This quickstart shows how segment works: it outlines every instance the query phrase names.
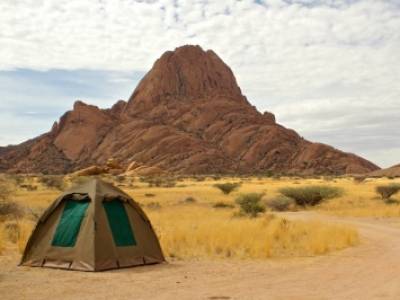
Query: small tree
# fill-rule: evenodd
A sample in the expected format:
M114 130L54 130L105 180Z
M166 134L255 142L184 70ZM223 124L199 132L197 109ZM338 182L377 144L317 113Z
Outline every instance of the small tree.
M242 214L252 216L250 217L255 217L260 213L264 212L265 211L265 207L260 203L263 196L263 194L261 193L250 193L246 194L243 194L236 198L235 202L240 206L240 210Z
M238 189L240 187L240 183L220 183L218 184L214 184L214 187L218 188L220 190L225 194L227 195L229 194L236 189Z
M381 197L381 198L387 202L391 199L390 198L398 192L400 191L400 184L391 184L389 185L384 185L378 186L376 187L376 191Z
M306 187L289 187L280 189L279 192L285 196L291 198L295 201L297 205L305 206L309 205L313 206L318 204L324 200L340 196L343 192L340 188L328 186L308 186Z

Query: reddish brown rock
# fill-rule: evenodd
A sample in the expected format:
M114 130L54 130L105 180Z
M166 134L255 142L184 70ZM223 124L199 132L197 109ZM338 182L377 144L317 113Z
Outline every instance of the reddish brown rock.
M114 158L110 158L108 159L107 159L106 163L106 167L110 169L123 169L123 168L118 160Z
M73 176L91 176L103 174L107 173L106 169L104 167L96 166L92 166L76 171L71 174Z
M165 172L161 169L157 167L151 166L142 166L138 167L133 170L125 172L125 175L134 176L157 176L165 174Z
M374 171L368 174L369 177L400 177L400 164L393 166L388 168Z
M230 68L212 51L204 51L198 46L185 46L164 53L138 85L128 102L119 101L110 109L103 110L79 101L75 103L73 110L68 112L55 124L50 132L20 145L0 149L0 171L19 172L39 172L62 173L94 165L105 165L111 156L124 167L135 161L139 166L127 170L134 171L141 166L157 170L189 174L210 173L257 173L269 171L284 173L324 174L364 173L379 169L376 165L355 155L343 152L326 145L306 141L295 132L276 123L274 115L269 112L260 113L252 106L243 95Z

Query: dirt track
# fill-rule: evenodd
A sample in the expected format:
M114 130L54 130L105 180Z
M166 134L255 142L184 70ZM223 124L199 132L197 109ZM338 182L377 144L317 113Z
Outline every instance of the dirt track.
M304 258L256 261L203 261L181 261L168 264L133 268L101 273L87 273L15 266L18 258L14 255L0 257L0 299L133 299L400 299L400 220L348 219L331 218L305 213L288 214L289 218L321 218L350 223L357 227L361 235L362 245L327 256Z

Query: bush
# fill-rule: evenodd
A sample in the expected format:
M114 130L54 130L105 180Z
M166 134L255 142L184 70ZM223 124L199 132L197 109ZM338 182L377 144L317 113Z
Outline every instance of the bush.
M43 176L39 179L41 183L45 186L49 188L54 188L59 190L63 190L65 187L64 178L61 176L54 176L49 175L51 176Z
M267 207L274 211L287 211L293 208L295 204L294 200L291 198L287 197L283 195L279 195L279 196L266 202Z
M234 190L239 188L240 187L240 183L222 183L220 184L214 184L214 187L218 188L220 190L225 194L229 194Z
M236 198L235 202L240 206L240 212L245 215L248 215L252 217L256 217L259 213L261 213L265 211L265 207L260 203L263 196L263 194L257 193L250 193L246 194L243 194Z
M213 206L213 208L234 208L234 205L232 204L227 203L220 201L218 202L216 202Z
M295 201L297 205L306 206L308 205L313 206L318 204L323 201L327 199L333 198L342 195L342 191L340 188L328 186L309 186L305 187L289 187L280 189L279 192L283 195L287 197L291 198Z
M384 185L378 186L376 188L376 192L380 195L383 200L389 200L391 196L395 195L396 193L400 191L400 184L389 184L391 185L387 185L383 186Z
M185 198L184 202L187 203L193 203L197 202L195 198L190 196L186 198Z

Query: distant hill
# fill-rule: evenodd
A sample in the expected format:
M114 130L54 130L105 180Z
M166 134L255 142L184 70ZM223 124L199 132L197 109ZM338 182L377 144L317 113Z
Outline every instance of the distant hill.
M141 81L127 102L120 100L111 109L103 109L77 101L72 110L65 113L53 126L50 132L16 146L0 148L0 171L15 172L24 172L65 173L92 165L103 165L110 157L118 160L122 165L126 166L133 161L170 172L189 174L212 173L258 173L270 171L282 173L321 174L365 173L380 169L376 165L356 155L340 151L330 146L305 140L294 131L276 123L274 115L269 112L260 113L248 101L242 93L230 68L212 50L204 51L198 46L184 46L163 54Z
M388 168L374 171L368 174L368 176L375 177L400 177L400 164L393 166Z

